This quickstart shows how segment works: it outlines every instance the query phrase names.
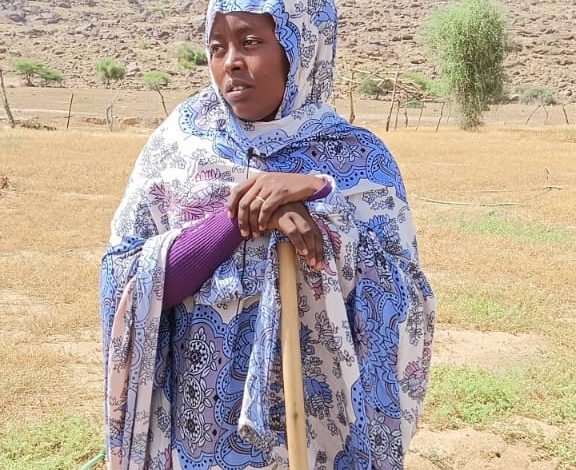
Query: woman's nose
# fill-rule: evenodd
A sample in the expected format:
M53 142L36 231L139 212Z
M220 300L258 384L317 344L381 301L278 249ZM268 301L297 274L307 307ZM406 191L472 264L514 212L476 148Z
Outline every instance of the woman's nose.
M224 66L226 71L229 71L241 68L243 63L242 53L236 47L232 46L228 48L227 53L225 59Z

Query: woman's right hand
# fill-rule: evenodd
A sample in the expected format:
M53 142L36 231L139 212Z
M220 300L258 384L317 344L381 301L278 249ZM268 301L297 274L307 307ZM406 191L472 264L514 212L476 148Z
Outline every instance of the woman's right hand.
M324 259L322 234L316 222L310 215L305 205L301 202L292 202L284 205L277 209L272 216L268 228L270 229L274 228L286 235L294 246L297 253L304 258L309 266L313 269L320 271Z

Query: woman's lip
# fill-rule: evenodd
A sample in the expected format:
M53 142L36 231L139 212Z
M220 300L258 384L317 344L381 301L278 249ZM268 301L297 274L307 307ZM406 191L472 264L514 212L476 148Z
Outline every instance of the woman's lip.
M237 90L232 90L227 92L226 95L229 100L234 101L242 100L243 99L250 93L253 88L251 87L244 87L243 89Z

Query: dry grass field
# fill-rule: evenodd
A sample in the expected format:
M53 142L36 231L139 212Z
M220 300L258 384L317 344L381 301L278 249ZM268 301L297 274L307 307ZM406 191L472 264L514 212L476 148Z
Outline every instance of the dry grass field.
M407 469L533 469L576 468L576 371L574 367L576 326L576 128L509 130L490 128L474 134L455 130L390 132L384 136L403 170L419 232L422 261L438 296L438 328L432 382L425 418L408 460ZM24 130L0 130L0 364L0 468L8 470L76 469L101 449L101 375L98 294L99 259L105 248L111 218L137 154L147 138L140 134L75 131L44 132Z

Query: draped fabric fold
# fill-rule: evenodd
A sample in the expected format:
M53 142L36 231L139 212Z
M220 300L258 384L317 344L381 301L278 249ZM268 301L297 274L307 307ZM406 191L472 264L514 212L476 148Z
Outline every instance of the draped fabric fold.
M336 28L336 11L332 1L216 0L209 5L207 32L216 11L249 11L273 15L277 35L291 64L286 92L277 120L265 123L241 121L233 115L213 85L178 106L150 138L139 157L112 223L112 237L102 265L101 304L106 374L106 430L110 469L223 469L288 468L279 339L279 311L277 243L283 236L273 231L260 238L249 240L218 268L198 292L173 309L162 311L165 266L169 247L184 227L193 230L203 219L225 207L230 188L259 171L315 173L331 178L334 190L325 198L306 203L324 238L325 263L320 273L299 262L298 288L309 464L311 469L399 469L422 410L427 383L434 322L434 297L419 265L415 233L403 183L393 156L372 132L349 125L326 104L331 90ZM247 160L248 148L256 149L252 161Z

